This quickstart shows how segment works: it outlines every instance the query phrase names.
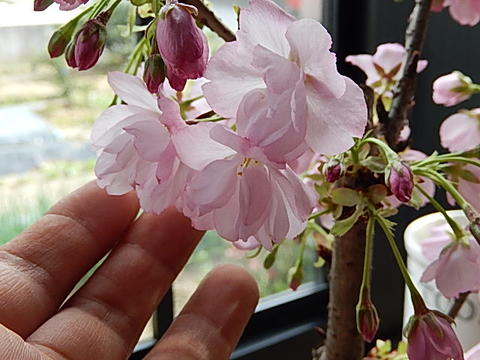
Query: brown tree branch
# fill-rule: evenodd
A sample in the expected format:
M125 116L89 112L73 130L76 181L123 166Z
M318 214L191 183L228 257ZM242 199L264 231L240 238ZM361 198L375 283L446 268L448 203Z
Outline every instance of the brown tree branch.
M456 298L453 304L448 313L448 316L452 318L453 320L457 316L466 300L470 292L463 292L465 293L461 293L458 298Z
M198 10L198 15L197 19L203 24L219 35L223 39L228 42L236 40L236 38L233 32L224 25L208 7L204 4L202 0L182 0L184 3L195 6Z
M400 81L397 84L393 93L393 100L387 123L383 126L383 132L388 143L393 149L397 145L399 136L402 129L408 122L408 117L410 110L414 104L414 98L416 86L417 66L419 57L423 48L425 38L428 25L429 14L432 0L415 0L415 5L410 17L405 36L405 45L407 53L407 58Z
M361 219L344 235L336 238L334 243L332 264L329 277L330 290L327 336L324 350L321 356L321 360L358 360L362 358L364 349L364 342L356 327L356 305L358 301L359 293L362 280L364 255L366 239L365 235L366 229L366 222Z

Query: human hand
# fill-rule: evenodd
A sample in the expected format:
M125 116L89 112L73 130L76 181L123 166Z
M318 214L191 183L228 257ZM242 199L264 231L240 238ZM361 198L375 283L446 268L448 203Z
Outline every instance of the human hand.
M158 216L143 213L137 220L138 206L135 195L109 196L91 182L70 195L51 208L47 214L17 237L0 248L0 360L79 360L92 359L109 360L126 359L134 348L145 325L178 273L183 267L203 233L192 229L188 220L171 208ZM234 266L223 266L213 271L205 278L180 314L146 359L204 359L213 360L228 359L258 301L258 289L254 280L243 270ZM110 250L109 256L88 282L63 304L78 280Z

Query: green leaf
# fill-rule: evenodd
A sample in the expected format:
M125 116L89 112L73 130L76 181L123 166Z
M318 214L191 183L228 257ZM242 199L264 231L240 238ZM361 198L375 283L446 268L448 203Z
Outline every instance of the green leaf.
M387 165L382 157L375 156L371 156L361 161L361 165L365 166L366 167L373 172L378 173L384 173Z
M349 217L341 220L337 220L332 228L330 233L334 235L335 236L342 236L350 230L354 225L362 214L364 209L364 205L357 205L355 212Z
M339 205L346 206L350 206L348 207L354 206L360 203L362 199L360 195L355 190L348 188L337 188L332 191L331 196L333 202Z

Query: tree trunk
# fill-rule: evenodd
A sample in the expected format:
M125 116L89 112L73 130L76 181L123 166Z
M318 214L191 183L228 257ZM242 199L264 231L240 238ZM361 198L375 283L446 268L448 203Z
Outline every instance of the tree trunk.
M366 237L366 223L361 219L343 236L335 238L333 256L329 279L330 291L327 336L322 360L361 360L364 352L364 342L356 327L356 306L362 279Z

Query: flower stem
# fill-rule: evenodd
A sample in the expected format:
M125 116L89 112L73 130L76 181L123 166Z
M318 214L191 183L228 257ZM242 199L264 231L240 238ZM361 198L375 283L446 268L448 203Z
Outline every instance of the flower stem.
M457 222L450 217L447 212L440 203L439 203L431 196L420 186L417 183L415 186L422 194L432 205L438 211L442 214L452 229L454 233L456 239L458 240L464 237L464 233Z
M395 258L400 271L410 292L412 301L416 314L421 314L427 311L427 308L422 297L413 282L394 239L391 231L384 218L375 214L375 218L381 227L383 231L386 236Z

